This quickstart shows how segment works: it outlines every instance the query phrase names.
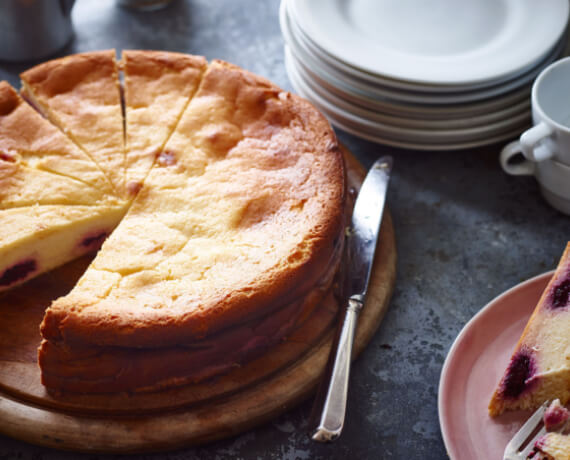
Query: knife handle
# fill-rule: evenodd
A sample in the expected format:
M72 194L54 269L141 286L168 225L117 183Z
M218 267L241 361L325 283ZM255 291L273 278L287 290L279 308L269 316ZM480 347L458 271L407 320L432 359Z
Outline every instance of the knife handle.
M317 427L310 436L314 441L323 442L333 441L340 436L343 426L345 417L349 376L353 344L357 320L363 304L357 295L348 299L348 305L345 312L345 316L340 333L333 345L333 352L336 345L336 353L331 353L330 357L331 361L327 364L327 371L330 375L322 381L324 386L328 385L324 399L317 396L316 405L313 409L313 414L318 414L317 410L320 409L320 419Z

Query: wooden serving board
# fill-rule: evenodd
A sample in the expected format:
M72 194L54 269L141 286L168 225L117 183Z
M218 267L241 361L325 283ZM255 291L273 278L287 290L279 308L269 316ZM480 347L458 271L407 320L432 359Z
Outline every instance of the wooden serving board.
M39 369L36 362L36 351L40 342L39 327L44 311L54 298L67 294L90 263L90 257L85 257L42 276L0 298L0 433L25 441L54 448L77 451L126 453L172 449L235 435L272 418L306 398L315 390L327 360L338 318L338 304L331 293L292 335L263 356L228 374L208 382L151 393L104 395L49 395L41 384ZM387 211L382 224L367 305L362 311L355 340L355 357L362 351L378 327L388 306L396 276L396 253L394 233L391 217ZM358 190L365 172L352 155L346 153L349 186Z

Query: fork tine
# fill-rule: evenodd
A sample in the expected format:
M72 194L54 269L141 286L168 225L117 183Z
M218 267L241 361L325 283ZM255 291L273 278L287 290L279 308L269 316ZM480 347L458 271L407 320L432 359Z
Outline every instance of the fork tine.
M537 433L528 443L524 449L521 452L520 457L526 459L529 455L532 451L533 451L535 443L538 439L546 433L546 428L543 426Z
M507 458L520 458L518 453L523 444L538 426L542 421L543 416L550 402L546 401L527 421L513 437L507 445L505 450L504 457ZM528 444L535 444L532 442Z
M533 414L515 435L511 440L509 444L513 444L513 447L519 448L532 432L541 422L547 407L548 407L548 402L545 402L540 408L536 410Z

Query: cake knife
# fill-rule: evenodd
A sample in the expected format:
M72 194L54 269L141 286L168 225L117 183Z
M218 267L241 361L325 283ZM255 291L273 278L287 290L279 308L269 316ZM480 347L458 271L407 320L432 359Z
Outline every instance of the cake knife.
M386 200L386 194L393 161L390 156L385 156L376 161L366 176L356 200L350 225L347 233L343 268L344 272L341 276L341 300L346 299L343 322L335 337L325 372L325 377L321 383L310 418L311 437L314 441L327 442L337 439L343 428L346 409L348 382L354 335L359 314L365 303L376 248L376 244Z

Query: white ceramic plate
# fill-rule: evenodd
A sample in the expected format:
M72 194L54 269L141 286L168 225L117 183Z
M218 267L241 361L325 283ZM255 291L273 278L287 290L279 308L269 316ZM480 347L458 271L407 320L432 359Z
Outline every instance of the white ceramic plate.
M492 109L480 110L476 105L473 111L469 111L469 107L463 107L463 110L454 110L447 111L445 107L434 107L423 117L410 117L405 114L394 114L384 110L382 105L371 107L345 96L343 92L338 92L328 84L314 75L286 48L287 59L294 68L300 79L314 92L340 110L359 116L368 120L381 122L397 126L430 129L452 129L467 128L511 120L515 117L530 114L530 101L529 88L525 89L523 96L520 100L504 99L502 104L495 104ZM458 109L461 107L453 107L453 109Z
M401 91L420 93L419 97L430 97L431 93L437 94L436 98L445 98L448 93L471 93L485 90L493 95L532 81L541 70L556 59L565 49L567 40L564 33L555 44L536 60L512 73L496 79L475 83L447 85L426 84L394 79L366 72L346 64L320 49L302 30L295 21L291 11L292 0L282 0L280 8L280 25L285 40L292 49L294 53L323 74L330 75L332 79L343 81L350 86L364 90L371 87L392 90L396 90L396 94ZM481 93L474 96L466 96L471 99L482 98Z
M543 68L555 60L561 54L565 47L567 41L561 39L537 62L524 72L501 83L496 82L477 88L469 87L459 88L451 86L439 86L439 91L433 86L411 85L407 88L403 87L404 82L377 78L374 82L361 78L364 75L356 70L347 72L337 60L335 65L324 54L318 54L305 43L302 38L302 33L288 15L286 5L291 3L284 0L281 5L280 12L280 19L281 29L285 40L292 50L297 59L303 62L319 79L324 80L341 91L359 98L367 98L377 100L387 100L399 103L425 104L442 105L463 103L496 97L517 89L532 82Z
M477 88L466 87L462 90L448 86L440 86L441 91L436 92L433 86L427 87L414 86L413 89L401 87L404 85L395 84L395 80L378 79L374 83L358 77L332 66L324 60L319 58L296 40L293 32L290 45L297 57L307 64L315 74L343 91L357 96L378 99L386 98L398 102L406 102L418 104L428 104L439 105L465 103L500 96L528 84L530 86L539 73L561 55L566 45L566 40L562 39L543 57L529 69L515 77L496 83Z
M320 104L313 94L299 78L290 64L286 61L288 74L292 85L297 93L311 101L335 126L349 133L370 141L382 144L409 149L431 151L458 150L477 147L511 139L517 136L529 126L530 120L525 120L522 124L509 127L509 129L491 134L480 135L461 140L451 138L443 139L437 137L427 140L418 137L414 135L400 135L396 134L389 129L378 129L378 127L371 128L363 125L353 118L349 119L339 114L325 101L326 106Z
M459 2L455 0L397 0L290 0L294 18L304 32L319 48L339 60L362 71L394 79L424 84L455 85L470 85L497 79L516 73L534 63L559 41L567 24L569 9L568 0L480 0L473 2Z
M530 101L528 97L515 104L508 104L500 110L484 112L480 114L463 116L452 115L447 118L433 118L421 119L390 115L381 111L364 108L327 90L325 86L305 76L303 66L293 56L289 55L288 59L295 61L294 65L299 74L299 76L310 89L342 111L350 113L369 120L396 126L424 129L459 129L490 124L496 122L512 119L523 114L530 115Z
M405 127L369 119L343 109L323 97L311 88L303 78L302 74L289 53L286 53L285 63L290 80L297 91L312 102L325 113L333 116L336 121L341 121L345 125L352 126L368 133L403 141L412 141L418 143L456 143L471 142L478 139L492 137L505 132L510 132L515 128L527 126L530 120L530 113L526 110L514 116L479 126L471 126L452 129L448 127L444 129L436 129L429 126L415 127Z

